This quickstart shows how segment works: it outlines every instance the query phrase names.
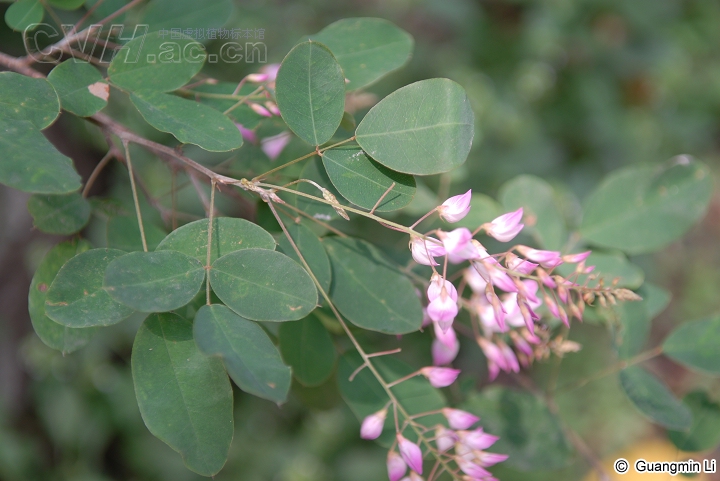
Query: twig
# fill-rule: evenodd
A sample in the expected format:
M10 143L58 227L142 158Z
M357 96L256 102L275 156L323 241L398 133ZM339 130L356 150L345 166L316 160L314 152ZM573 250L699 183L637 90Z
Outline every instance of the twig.
M97 178L101 172L104 168L115 155L114 148L111 148L103 157L96 166L88 179L84 188L83 187L82 196L83 198L87 198L89 192Z
M128 141L123 141L123 145L125 150L125 158L129 173L132 192L136 213L139 228L144 252L148 252L147 242L146 240L139 201L133 171Z
M373 214L378 207L382 201L390 192L395 186L396 184L394 181L389 187L381 196L370 211L370 214Z

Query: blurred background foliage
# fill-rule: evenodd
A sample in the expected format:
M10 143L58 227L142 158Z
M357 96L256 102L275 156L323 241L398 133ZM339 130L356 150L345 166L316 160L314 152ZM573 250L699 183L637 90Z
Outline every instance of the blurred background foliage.
M568 219L575 219L585 195L611 170L637 163L659 164L676 155L688 153L709 165L717 178L720 159L720 4L715 0L402 0L337 2L326 0L299 2L238 0L225 28L263 28L270 62L279 62L298 40L341 18L361 16L385 17L415 36L416 50L408 66L367 89L379 98L408 83L429 77L449 77L466 88L476 115L476 141L465 166L430 180L418 191L418 215L428 203L468 189L496 197L501 184L520 174L535 174L553 184ZM129 367L130 349L140 318L104 330L87 348L66 357L44 346L31 329L26 300L30 277L44 254L58 239L31 230L25 195L0 186L0 384L0 480L201 480L184 467L179 456L147 431L138 413ZM358 423L340 398L333 379L317 389L294 386L290 401L281 408L236 390L236 432L228 463L217 480L345 481L385 479L384 449L358 438ZM635 256L631 259L645 270L645 279L672 291L672 303L654 322L649 345L654 345L680 322L707 316L720 310L720 199L715 195L706 218L685 237L656 255ZM557 397L560 418L579 434L599 459L662 434L637 414L611 375ZM582 352L535 366L530 376L541 382L558 369L566 381L588 378L616 360L611 337L604 326L574 323L570 338L583 345ZM66 114L46 133L59 149L74 158L85 178L102 154L97 132ZM699 384L720 398L719 384L660 358L650 365L680 396ZM501 467L496 473L502 480L579 480L590 467L588 459L576 453L562 471L520 473ZM478 349L467 341L457 363L468 376L453 400L484 384L486 368ZM167 171L138 150L138 164L153 193L169 190ZM233 82L258 68L256 64L208 64L206 74ZM106 175L98 189L130 207L125 173ZM23 55L21 36L0 24L0 45L7 54ZM429 336L413 333L415 351L404 354L416 363L429 362ZM187 211L202 214L193 191L181 188L178 201ZM244 169L267 169L267 162L247 145ZM134 127L142 122L123 108L122 100L109 107L123 121ZM102 245L105 227L94 221L87 236ZM402 250L407 239L387 235L387 251ZM349 229L365 237L375 232L361 221ZM306 147L291 144L283 158L306 153ZM207 50L219 49L219 43L210 42ZM72 20L78 13L59 12ZM228 199L222 210L234 211ZM368 109L360 105L357 118ZM9 7L0 3L0 15Z

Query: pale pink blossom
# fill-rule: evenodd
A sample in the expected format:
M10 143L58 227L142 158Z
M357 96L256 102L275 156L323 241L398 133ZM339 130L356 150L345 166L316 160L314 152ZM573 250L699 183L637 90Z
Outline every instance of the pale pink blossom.
M448 421L450 428L457 430L465 430L469 428L478 421L480 418L468 412L462 410L450 408L443 408L442 413Z
M476 458L480 464L486 467L492 466L500 462L507 460L509 456L505 454L501 454L484 452L476 453Z
M424 265L439 265L434 258L437 257L444 256L446 253L442 243L437 239L430 237L426 240L416 236L413 236L411 240L410 247L413 259L419 264Z
M432 386L437 388L446 387L455 382L461 371L456 369L439 367L429 366L421 369L420 373L427 378Z
M457 294L455 290L455 300L452 296L452 291L448 292L448 289L441 289L440 294L427 305L427 312L430 318L435 322L439 323L441 328L445 330L449 329L458 313L457 298Z
M441 425L437 425L435 432L435 441L439 451L441 452L445 452L454 446L457 441L458 441L458 437L454 431L448 429Z
M507 344L500 342L499 347L502 354L505 359L508 370L517 373L521 370L519 364L517 357L514 352Z
M256 133L252 130L245 128L241 123L234 123L240 132L244 140L252 143L256 144L258 140Z
M274 64L269 64L264 66L260 68L260 72L267 75L266 81L270 82L274 82L276 78L278 71L281 65L276 63Z
M449 259L451 263L460 263L466 260L475 259L480 257L480 253L476 247L472 242L472 232L466 228L459 228L448 232L438 231L438 236L443 243Z
M271 160L275 160L282 152L290 141L292 136L292 135L289 131L285 131L270 137L263 138L261 141L261 148L263 151Z
M401 479L405 474L407 470L407 466L405 462L401 456L393 450L389 450L387 458L387 464L388 476L390 481L397 481Z
M537 263L546 268L553 268L563 263L563 261L560 252L555 251L539 250L524 246L517 246L517 250L528 259Z
M270 101L268 101L264 102L265 106L269 112L276 116L280 116L282 114L281 113L278 107L274 102Z
M471 266L463 271L463 276L466 282L473 292L478 293L484 293L487 284L487 280L481 275L475 267Z
M434 339L431 348L431 352L433 360L433 365L440 366L450 364L457 356L459 352L459 343L449 347L437 339Z
M257 83L261 83L267 81L269 77L269 75L265 73L254 73L246 76L245 78L248 82Z
M378 438L382 433L387 413L387 409L383 409L366 417L365 417L362 423L360 433L362 439L372 440Z
M476 429L471 431L458 431L457 433L459 437L460 443L473 450L483 450L488 448L494 444L500 437L485 433L481 427Z
M586 251L586 252L562 256L562 260L567 263L579 263L585 261L587 258L591 253L591 251Z
M470 204L472 192L469 189L465 194L454 196L446 200L442 205L437 208L437 210L441 218L448 222L452 223L457 222L462 219L467 215L471 208Z
M423 459L422 452L418 445L405 438L402 434L398 433L396 437L400 454L405 462L411 469L419 474L422 474L423 468Z
M467 460L463 459L458 459L457 462L458 465L462 471L473 479L484 480L492 474L477 464Z
M434 273L431 278L427 291L427 296L429 301L432 302L441 295L444 289L453 301L457 301L458 294L455 286L440 275L436 273Z
M434 331L436 339L443 344L448 347L453 347L458 346L458 341L456 333L454 329L450 328L446 330L442 330L436 323L434 326Z
M487 360L489 375L489 380L492 381L496 378L500 370L508 371L509 369L507 362L500 349L493 343L480 337L479 344Z
M519 257L512 253L508 253L506 259L506 264L508 268L513 271L518 272L522 274L530 274L534 269L538 267L538 264L533 263L523 259Z
M254 103L248 103L248 104L253 111L259 115L266 117L272 117L273 115L264 107L258 104Z
M524 225L520 223L523 215L523 209L521 208L513 212L508 213L498 217L489 223L483 225L485 232L490 236L502 242L508 242L511 240L523 229Z

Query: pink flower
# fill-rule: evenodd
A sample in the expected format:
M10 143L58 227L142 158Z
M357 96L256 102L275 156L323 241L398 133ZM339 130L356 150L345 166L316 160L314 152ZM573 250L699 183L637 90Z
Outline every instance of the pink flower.
M472 192L469 189L465 194L454 196L448 199L440 206L437 209L441 218L448 222L453 223L459 221L467 215L471 208L470 204Z
M464 270L463 275L466 282L470 287L473 292L478 293L484 293L488 280L482 276L474 266L475 262L472 266Z
M451 428L457 430L463 430L467 429L477 422L480 418L472 414L462 410L450 408L443 408L442 413L446 418L450 427Z
M435 441L439 451L444 452L448 450L453 447L458 440L458 436L456 435L454 431L448 429L441 425L437 425L435 432Z
M259 115L266 117L272 117L273 115L264 107L258 104L254 103L248 103L248 104L253 111Z
M422 474L423 468L423 459L422 452L419 446L405 438L402 434L398 433L396 437L400 454L405 462L411 469L419 474Z
M516 211L508 213L498 217L489 223L484 224L485 232L490 236L502 242L508 242L511 240L523 229L524 225L520 223L523 215L523 209L521 208Z
M553 268L563 263L563 261L560 252L555 251L539 250L524 246L517 246L517 250L523 255L530 260L538 263L546 268Z
M439 366L450 364L457 356L459 349L459 343L453 346L449 347L443 343L438 339L434 339L432 343L431 351L434 365ZM439 326L439 323L434 325Z
M443 288L453 301L457 301L457 291L454 285L435 272L431 278L427 291L428 300L432 302L442 294Z
M458 465L462 471L473 479L484 480L489 476L491 476L491 473L480 466L470 461L463 459L458 459L457 462Z
M574 254L566 255L562 257L562 260L567 263L578 263L582 262L587 259L587 258L591 253L591 251L586 251L586 252Z
M266 107L269 112L276 116L280 116L282 114L281 113L278 107L275 103L270 101L266 101L265 104Z
M478 342L487 360L489 373L489 380L492 381L496 378L500 370L509 371L506 359L498 346L493 343L482 338Z
M269 64L260 68L260 72L266 74L268 82L274 82L276 78L278 71L280 67L280 64Z
M439 323L441 328L446 331L452 324L454 319L457 315L458 311L457 300L457 292L453 285L448 282L450 287L443 285L437 294L432 282L428 290L428 298L432 294L434 297L427 306L427 312L429 317L435 322ZM443 279L440 280L447 282Z
M471 431L458 431L459 441L467 447L473 450L483 450L493 445L499 438L499 437L485 433L481 427Z
M411 240L410 247L413 259L419 264L424 265L431 265L435 266L439 264L435 261L434 257L444 256L446 252L441 242L437 239L429 237L426 241L419 237L413 236Z
M461 371L456 369L437 367L425 367L420 370L421 374L427 378L432 386L437 388L446 387L455 382Z
M483 466L488 467L498 463L506 460L509 456L505 454L489 453L485 452L481 452L476 455L478 460Z
M262 73L252 73L254 74L250 74L245 77L248 82L256 83L260 83L264 82L268 80L268 74Z
M459 228L448 232L438 231L438 235L442 241L451 263L460 263L466 260L479 258L480 254L475 245L471 242L472 238L472 232L466 228Z
M520 371L519 363L517 357L511 348L504 343L501 342L499 346L501 352L506 362L506 366L508 367L508 371L512 371L516 373Z
M459 345L457 337L454 329L450 328L446 330L442 330L436 323L434 326L434 332L437 340L447 347L453 348Z
M525 260L519 257L512 253L508 253L506 260L506 264L509 269L523 274L530 274L539 265Z
M266 155L272 160L274 160L279 156L290 141L292 134L288 131L284 131L277 135L261 139L261 148Z
M360 433L362 439L372 440L378 438L382 433L387 413L387 409L383 409L366 417L365 417L362 423Z
M393 450L388 452L387 463L388 476L390 481L397 481L404 476L407 470L407 466L405 462L400 455Z
M241 124L239 123L235 123L236 126L240 132L244 140L248 141L254 144L256 144L258 139L257 140L257 136L254 131L246 128Z

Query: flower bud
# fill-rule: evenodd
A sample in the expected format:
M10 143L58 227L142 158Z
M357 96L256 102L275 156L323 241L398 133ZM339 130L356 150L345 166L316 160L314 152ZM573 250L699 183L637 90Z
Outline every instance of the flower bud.
M234 123L240 132L244 140L248 141L251 143L256 144L258 139L254 131L246 128L240 123Z
M477 248L472 242L472 232L466 228L459 228L448 232L438 231L438 236L443 243L449 259L453 263L460 263L466 260L481 258L481 254Z
M421 374L427 378L432 386L437 388L446 387L455 382L461 371L456 369L437 367L425 367L420 370Z
M365 417L362 423L360 432L361 438L369 440L376 439L381 435L384 425L387 413L387 409L383 409L366 417Z
M390 481L397 481L401 479L405 474L407 470L407 466L405 462L400 455L393 450L388 452L387 460L387 464L388 476Z
M449 364L456 358L459 351L459 343L456 338L454 345L449 346L444 343L439 338L433 339L431 350L434 366L440 366ZM440 324L436 323L436 330L442 330ZM450 327L447 332L454 332Z
M402 434L398 433L396 437L400 454L407 465L414 471L419 474L422 474L423 468L423 459L422 452L419 446L405 438Z
M412 236L410 244L410 247L413 259L419 264L424 265L431 265L435 266L439 264L435 261L434 257L444 256L446 252L441 242L437 239L430 237L426 240L416 236Z
M524 246L517 246L517 250L528 259L537 263L546 268L553 268L563 263L563 261L560 252L555 251L539 250Z
M453 223L458 221L465 217L471 208L470 204L472 192L469 189L465 194L454 196L448 199L440 206L437 209L441 218L448 222Z
M480 479L484 480L492 474L477 464L467 460L463 459L458 459L457 463L461 470L472 478L475 479Z
M472 450L483 450L493 445L500 437L485 433L481 427L471 431L458 431L458 434L460 442Z
M591 253L591 251L586 251L586 252L574 254L566 255L562 257L562 260L567 263L579 263L585 261L587 258Z
M289 142L292 136L289 131L284 131L279 134L269 137L261 139L261 149L271 160L275 160L282 152Z
M523 215L523 209L521 208L513 212L508 213L498 217L489 223L483 224L486 234L502 242L508 242L511 240L523 229L524 225L520 223Z
M467 429L477 422L480 418L472 414L462 410L450 408L443 408L442 413L446 418L450 427L451 428L457 430L463 430Z
M435 432L435 441L439 451L441 452L445 452L452 448L458 440L458 436L456 435L454 431L448 429L441 425L437 425Z
M440 294L434 300L430 302L427 308L427 312L430 318L435 322L439 323L441 328L445 330L449 329L458 313L458 309L457 302L453 300L451 296L443 289Z
M269 112L276 116L281 116L281 113L276 103L270 101L266 101L264 104Z
M436 273L431 276L431 280L427 290L427 296L429 301L433 301L442 294L443 289L445 289L446 293L453 301L457 301L458 294L455 286L440 275Z
M248 104L253 111L259 115L266 117L272 117L273 115L264 107L258 104L254 103L250 103Z

